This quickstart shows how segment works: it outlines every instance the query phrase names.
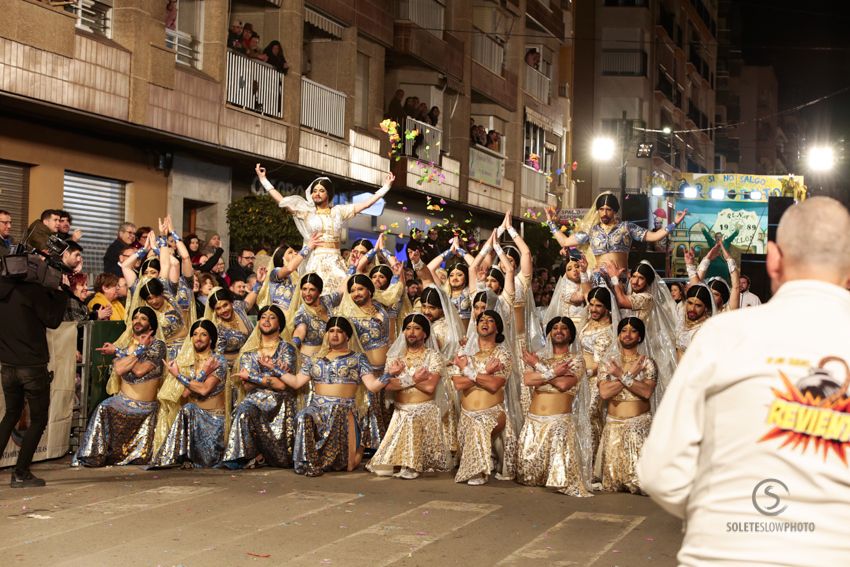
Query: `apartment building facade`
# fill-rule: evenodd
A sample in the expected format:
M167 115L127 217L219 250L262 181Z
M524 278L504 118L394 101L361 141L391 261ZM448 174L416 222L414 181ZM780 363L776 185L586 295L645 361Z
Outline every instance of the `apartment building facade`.
M35 0L14 0L0 28L0 208L12 209L18 232L43 209L61 206L73 212L92 259L113 239L118 224L126 218L140 225L155 225L157 218L171 213L178 231L227 235L226 208L232 200L259 189L252 167L259 161L268 167L271 179L283 193L302 193L314 176L330 175L344 198L376 189L389 169L397 176L382 216L361 218L351 227L357 237L393 223L426 215L426 197L443 199L445 216L474 214L478 223L497 222L500 215L555 203L574 204L570 191L572 58L570 3L545 0L359 0L355 3L336 0L76 0L60 3ZM436 126L405 117L403 128L423 133L419 140L405 140L403 155L388 159L389 144L379 125L397 89L441 111ZM230 48L227 31L234 20L252 24L262 46L279 39L289 68L285 72ZM490 148L470 143L470 122L501 133L500 143Z
M575 176L579 206L587 206L598 193L608 190L620 191L621 166L625 168L625 188L628 193L645 191L655 177L674 182L682 172L705 172L714 170L715 76L717 53L717 6L715 0L593 0L575 6L575 84L573 129L581 140L573 149L578 165ZM593 162L590 142L597 136L608 136L617 143L614 159L605 163ZM639 144L652 144L651 153L638 156Z

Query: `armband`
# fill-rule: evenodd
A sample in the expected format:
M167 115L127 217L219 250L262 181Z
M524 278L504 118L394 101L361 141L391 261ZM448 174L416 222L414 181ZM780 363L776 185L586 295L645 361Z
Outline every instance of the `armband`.
M457 254L462 257L464 257L469 253L463 248L458 248L457 250Z
M556 224L552 221L547 221L546 225L554 236L559 230Z
M491 251L492 247L490 243L486 242L484 246L480 249L479 255L485 255L489 253Z
M666 232L671 233L674 231L677 226L676 222L671 222L667 224L665 228Z
M252 292L255 293L259 293L259 292L261 288L261 283L258 281L254 283L254 284L252 287Z
M610 279L612 286L616 286L620 285L620 281L618 277L616 276L611 276Z
M168 246L167 238L164 236L158 236L156 240L157 245L159 248L163 248Z
M503 248L502 248L498 242L493 245L493 249L496 253L498 257L504 254Z
M625 373L620 379L621 383L627 388L631 387L635 380L633 376L631 374Z
M138 259L141 260L146 256L148 252L145 248L140 248L135 254Z
M692 265L686 265L686 269L688 277L691 278L698 278L698 273L696 268Z
M553 369L547 365L543 364L542 362L538 362L534 367L536 371L537 371L543 376L544 380L548 382L555 378L555 373Z
M388 249L384 248L382 248L380 252L387 259L391 258L395 258L395 257Z
M403 388L408 388L415 385L415 383L413 379L413 375L410 373L409 369L405 369L398 377L400 383Z
M728 270L730 274L736 271L737 269L737 265L734 259L730 258L726 260Z
M444 260L448 259L449 257L453 255L451 249L448 249L441 254L441 255Z
M293 337L292 339L292 343L299 351L302 345L302 339L299 337Z
M268 192L275 189L274 185L266 178L260 178L260 182L265 191Z
M309 254L310 254L312 250L307 246L303 246L301 250L298 253L301 257L306 259Z
M704 258L703 258L698 266L698 272L702 272L705 273L708 269L710 264L710 260L706 257Z
M367 252L365 256L369 261L373 260L376 256L378 252L377 248L373 248Z
M514 227L510 226L507 230L512 239L516 239L518 235L518 233Z
M182 241L182 240L178 234L174 231L172 231L171 230L170 235L175 241Z
M114 356L116 359L120 359L125 357L128 356L128 350L124 348L120 348L116 347L115 351Z
M505 229L503 226L499 226L496 230L497 234L497 237L501 238L504 233Z

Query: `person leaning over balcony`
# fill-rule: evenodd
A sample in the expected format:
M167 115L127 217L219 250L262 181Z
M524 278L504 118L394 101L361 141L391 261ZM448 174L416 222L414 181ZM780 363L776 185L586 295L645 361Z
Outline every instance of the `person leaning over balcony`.
M284 56L284 52L281 43L277 40L272 40L264 50L263 53L266 57L265 61L276 68L277 70L285 75L288 74L289 66Z
M234 42L233 49L241 52L245 54L250 47L251 39L254 33L252 24L247 22L243 25L241 34L238 40Z
M264 62L268 59L266 55L259 49L260 43L260 35L254 32L251 38L245 53L248 57L252 59L256 59Z
M242 34L243 29L243 25L242 21L237 18L233 18L231 21L228 36L227 47L230 49L236 49Z

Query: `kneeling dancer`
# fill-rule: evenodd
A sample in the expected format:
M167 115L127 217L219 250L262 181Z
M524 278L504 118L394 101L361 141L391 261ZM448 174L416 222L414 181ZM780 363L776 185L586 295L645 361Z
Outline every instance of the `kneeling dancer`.
M148 464L153 455L153 445L157 414L159 404L156 397L162 376L166 351L165 341L156 337L158 325L156 312L148 306L141 306L132 311L131 325L114 344L106 343L98 350L105 355L115 355L111 377L107 385L107 392L113 395L99 404L90 419L79 448L72 461L72 466L141 465Z
M296 420L294 463L295 473L318 477L327 471L355 470L359 464L364 448L361 436L361 421L365 415L359 419L355 401L359 386L364 385L371 392L381 391L385 385L372 374L372 367L364 354L359 351L358 342L352 325L346 318L335 316L328 320L322 348L314 357L304 357L303 365L298 375L286 374L281 377L287 385L296 390L312 380L314 393L308 406L298 413Z
M151 464L156 467L165 467L179 465L199 467L212 467L219 463L224 452L225 406L225 393L227 364L222 355L215 353L217 334L216 326L209 320L201 319L192 324L189 334L175 359L168 366L169 373L184 389L182 396L190 401L181 407L158 453Z
M650 399L656 386L657 374L655 363L649 358L640 354L637 348L645 339L645 327L641 318L629 317L621 320L618 326L618 337L619 347L601 368L598 386L601 398L607 401L607 419L602 433L601 448L602 490L608 492L626 491L636 494L642 494L636 469L641 450L650 430L652 418L650 410Z
M574 403L580 390L588 388L582 354L569 351L576 337L576 326L568 316L558 316L551 319L546 326L547 344L539 354L524 352L523 357L526 364L524 383L534 389L530 408L518 440L517 481L530 486L545 486L571 496L590 497L591 437L586 403Z
M402 327L403 335L398 337L388 353L387 371L383 380L388 383L386 390L395 393L395 409L386 433L377 451L366 467L380 476L390 476L398 466L401 470L393 476L405 479L416 479L422 472L447 471L450 467L450 455L442 424L442 413L449 408L448 399L441 383L445 363L431 336L431 324L425 316L419 313L413 313L404 318ZM430 338L431 346L425 344Z
M471 485L480 485L487 482L496 462L496 477L501 480L510 480L514 478L516 440L511 418L505 404L506 387L512 372L513 359L510 351L504 344L504 325L501 317L495 310L486 310L477 317L475 322L477 334L454 360L454 365L450 370L455 387L462 395L460 416L458 426L459 466L455 482L466 482ZM516 398L511 405L519 404Z

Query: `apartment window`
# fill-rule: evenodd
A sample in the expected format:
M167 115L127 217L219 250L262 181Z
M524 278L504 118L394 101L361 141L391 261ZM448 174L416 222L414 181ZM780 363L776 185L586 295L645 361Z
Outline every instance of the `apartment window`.
M541 127L531 122L526 121L524 131L524 162L527 164L532 153L537 156L541 167L544 165L543 160L546 154L545 135L545 130Z
M111 37L112 9L113 0L72 0L70 3L65 5L65 11L72 13L76 16L76 27L89 32L107 37Z
M12 218L12 234L17 242L21 240L26 236L26 229L28 225L27 211L28 207L29 183L29 167L11 162L0 161L0 209L9 212Z
M355 81L355 125L362 127L369 127L369 122L368 112L369 104L369 81L370 59L367 55L357 52L357 63Z
M199 69L201 68L201 39L203 27L203 12L204 4L203 0L168 0L166 8L166 47L175 51L176 62Z
M102 265L105 251L114 240L118 227L125 219L125 185L122 181L83 174L65 170L64 179L64 189L63 208L73 215L75 229L80 229L83 233L82 244L85 270L97 273Z

